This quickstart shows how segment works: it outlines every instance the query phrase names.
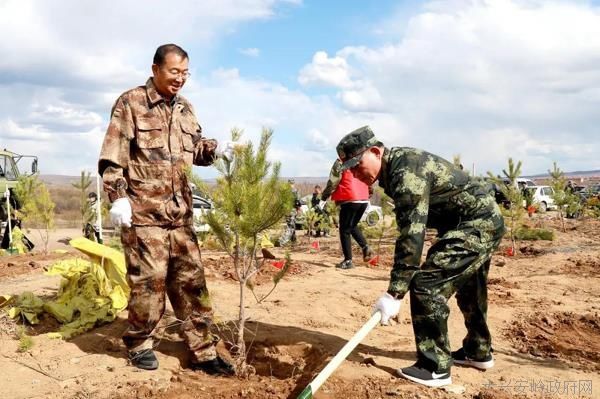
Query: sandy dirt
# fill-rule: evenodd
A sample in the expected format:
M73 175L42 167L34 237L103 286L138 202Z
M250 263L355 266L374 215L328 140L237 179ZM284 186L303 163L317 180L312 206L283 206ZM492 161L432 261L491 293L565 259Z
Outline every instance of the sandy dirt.
M246 310L250 318L246 334L250 346L249 361L257 373L245 379L212 377L187 369L188 359L184 346L176 331L173 314L168 310L163 321L162 338L157 349L160 369L150 372L139 371L128 365L120 335L126 327L126 311L115 321L68 341L50 340L43 333L55 327L53 320L43 320L41 326L29 330L35 344L28 352L17 352L16 325L3 316L0 320L0 398L166 398L294 398L369 317L372 303L387 287L391 262L392 240L386 240L379 267L368 267L355 256L356 268L344 272L334 269L340 254L336 237L320 238L320 251L310 252L306 237L300 234L301 243L293 251L294 268L264 302L249 301ZM489 322L494 339L495 368L484 372L456 366L452 370L453 385L447 390L422 388L395 376L395 369L413 364L415 353L408 298L404 300L398 324L375 328L317 393L316 398L477 398L481 399L522 397L557 398L600 398L600 221L567 221L567 232L558 232L560 226L553 213L534 216L530 224L556 229L554 242L520 242L516 257L505 256L508 243L504 242L492 262L489 284ZM224 342L232 340L231 321L237 318L238 286L225 253L204 250L203 255L209 287L214 300L218 331ZM43 276L43 267L59 255L33 254L0 260L0 294L11 294L29 290L45 296L54 295L59 280ZM450 339L453 349L460 347L465 331L461 314L452 297L449 323ZM271 289L270 279L278 271L267 262L266 269L255 282L258 296ZM59 231L51 243L52 248L67 248L59 241L75 232ZM221 342L218 349L226 355L226 346ZM282 257L284 252L274 248L275 255Z

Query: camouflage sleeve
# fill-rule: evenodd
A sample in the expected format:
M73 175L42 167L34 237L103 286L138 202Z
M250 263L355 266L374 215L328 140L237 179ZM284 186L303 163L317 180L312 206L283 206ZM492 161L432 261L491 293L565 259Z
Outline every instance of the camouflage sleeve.
M430 183L428 177L421 176L410 170L404 169L396 172L392 184L396 188L393 195L395 205L396 217L399 234L395 246L394 264L392 270L388 292L393 293L400 298L408 291L412 278L420 266L420 259L424 243L429 205Z
M202 136L202 128L197 120L194 108L191 103L186 103L192 115L191 116L190 123L192 119L196 131L193 136L194 148L194 153L193 164L199 166L208 166L214 163L216 159L216 155L215 153L218 143L215 139L207 139Z
M103 188L107 193L110 200L112 202L119 198L126 197L126 193L127 183L125 179L123 171L127 168L129 159L130 143L134 136L134 132L133 121L130 107L126 100L120 97L112 108L110 122L104 140L99 158L98 171L103 180Z
M199 135L200 139L195 143L194 158L193 164L200 166L208 166L214 163L216 156L215 152L218 142L214 139L205 139Z
M321 200L326 201L337 188L341 180L341 161L337 158L332 166L327 184L321 195Z

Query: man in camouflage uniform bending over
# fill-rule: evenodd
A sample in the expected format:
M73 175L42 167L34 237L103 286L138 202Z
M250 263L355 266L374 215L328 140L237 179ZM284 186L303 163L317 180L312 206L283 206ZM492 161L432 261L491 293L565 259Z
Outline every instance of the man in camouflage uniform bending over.
M122 227L121 237L127 262L127 276L131 292L128 310L129 327L123 337L132 364L139 368L151 370L159 366L153 350L155 329L165 310L165 291L169 298L176 316L181 322L181 331L185 341L192 353L192 368L202 370L210 374L233 374L233 367L217 356L215 348L217 338L210 333L213 315L196 237L192 227L192 194L185 171L193 165L209 166L220 156L231 158L234 143L204 138L191 105L187 100L178 94L189 75L187 53L176 44L161 45L156 51L152 67L153 76L143 85L123 93L114 104L99 160L99 171L112 205L110 213L113 224Z
M351 169L357 178L370 186L377 180L394 202L399 234L395 247L394 263L388 290L376 303L375 310L381 310L383 324L398 314L402 297L410 290L411 314L416 343L417 361L413 366L399 369L397 374L414 382L434 387L451 384L450 370L453 363L469 366L484 370L493 366L490 332L486 323L487 305L487 278L492 252L497 248L505 230L503 219L493 197L485 183L470 177L451 163L433 154L420 150L404 147L386 148L374 135L370 128L366 126L349 133L338 144L337 151L345 169ZM447 301L454 292L465 320L467 334L459 350L451 353L447 330L449 311ZM424 263L419 265L427 226L438 230L438 238L428 252Z

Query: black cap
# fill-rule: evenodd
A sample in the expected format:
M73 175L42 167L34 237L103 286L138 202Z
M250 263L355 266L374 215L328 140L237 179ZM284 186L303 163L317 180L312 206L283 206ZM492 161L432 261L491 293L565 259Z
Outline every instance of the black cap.
M343 163L342 166L342 170L346 170L355 167L360 161L364 152L369 148L381 144L375 136L373 132L369 126L364 126L353 131L342 138L336 148L338 156Z

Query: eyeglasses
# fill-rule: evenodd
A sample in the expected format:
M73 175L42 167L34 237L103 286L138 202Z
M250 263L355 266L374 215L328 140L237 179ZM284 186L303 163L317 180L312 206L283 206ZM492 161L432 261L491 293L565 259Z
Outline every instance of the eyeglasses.
M166 70L167 73L171 76L175 78L179 78L186 79L190 77L191 75L192 74L188 71L171 70Z

